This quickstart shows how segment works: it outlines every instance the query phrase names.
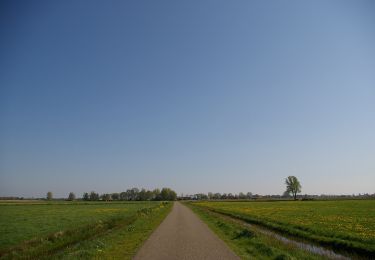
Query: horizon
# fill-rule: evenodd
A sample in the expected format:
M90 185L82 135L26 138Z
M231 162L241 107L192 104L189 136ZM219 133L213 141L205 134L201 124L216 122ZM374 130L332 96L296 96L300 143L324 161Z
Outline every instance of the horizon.
M75 197L74 200L82 200L85 193L90 194L88 193L94 192L100 195L108 194L111 195L115 194L119 194L123 191L114 192L98 193L95 191L88 191L77 194L73 192L69 192L64 196L56 197L52 191L47 192L52 192L52 199L46 198L47 191L45 195L46 196L34 197L8 196L0 196L0 200L67 200L70 194L73 193ZM301 198L305 197L309 198L313 198L317 197L322 198L338 198L342 197L349 198L373 198L375 195L375 193L371 194L369 193L347 194L306 194L302 193L297 194L297 198ZM293 200L292 195L286 196L282 194L255 194L251 193L252 198L248 198L242 199L237 197L232 199L231 198L223 199L197 199L200 200L250 200L262 198L268 198L273 197L273 199L280 198L282 199ZM198 195L205 195L218 193L221 195L225 194L227 195L231 194L235 197L242 193L246 195L246 192L232 193L208 192L200 192L192 194L177 193L177 200L182 198L189 197L194 197ZM129 201L127 200L115 199L111 198L110 200L117 201ZM94 201L99 201L103 199L94 200Z
M203 2L145 1L137 2L67 1L56 3L45 1L4 1L0 3L0 103L0 197L45 197L46 191L52 191L55 197L63 197L73 191L78 197L84 192L113 193L135 187L149 189L169 187L180 195L204 192L270 194L282 194L285 190L284 179L292 174L300 180L303 194L375 194L375 188L375 16L375 1L318 1L308 2L292 1L246 2L207 1Z

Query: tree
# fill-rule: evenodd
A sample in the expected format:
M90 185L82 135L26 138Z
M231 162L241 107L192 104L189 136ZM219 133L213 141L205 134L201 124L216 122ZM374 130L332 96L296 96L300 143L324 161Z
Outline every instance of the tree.
M286 192L290 194L291 192L292 194L295 200L296 200L297 194L301 192L301 185L297 178L294 176L288 176L285 180L286 188Z
M128 200L127 192L121 192L120 195L120 200Z
M138 200L142 201L146 201L148 200L147 193L147 192L143 187L140 192L138 194Z
M194 197L198 200L207 200L208 199L208 195L201 193L197 193L199 194L195 194Z
M86 191L83 195L83 200L88 201L89 199L90 198L88 193Z
M242 192L241 191L238 195L238 198L241 199L246 199L247 198L245 194Z
M68 196L68 200L72 201L75 200L76 197L74 193L72 192L70 192Z
M112 195L111 193L111 198L114 200L119 200L120 196L120 194L118 193L113 193Z
M172 201L176 200L177 196L176 192L172 190L169 188L163 188L160 193L160 200L167 201Z
M160 190L157 188L158 189L154 189L152 193L153 193L152 200L156 200L157 201L161 200Z
M149 190L147 190L146 194L147 200L151 200L153 197L153 192Z
M213 199L217 200L221 199L221 194L220 193L216 193L213 195Z
M99 200L99 194L94 191L92 191L89 196L89 197L91 201L95 201Z
M109 194L103 194L99 197L104 201L110 201L111 199L111 195Z
M50 191L46 193L48 194L46 196L47 200L52 200L53 196L52 192Z
M138 188L131 188L133 189L129 189L126 191L127 195L127 200L133 201L138 200L139 190Z

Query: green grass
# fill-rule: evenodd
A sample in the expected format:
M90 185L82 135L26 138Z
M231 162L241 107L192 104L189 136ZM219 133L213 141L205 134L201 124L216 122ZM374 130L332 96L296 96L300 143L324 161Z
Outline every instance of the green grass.
M160 222L171 208L171 203L149 202L128 202L124 203L104 202L73 202L68 203L54 202L50 203L0 203L0 258L44 258L59 257L63 258L71 253L81 252L81 258L94 258L98 253L102 254L117 243L125 241L131 241L115 252L119 252L123 255L132 255L139 244L148 237L147 229L150 233ZM142 234L134 230L143 227ZM118 235L117 240L110 237ZM97 251L99 244L101 249Z
M197 202L192 204L202 207L211 211L223 214L252 223L256 224L290 235L299 237L326 246L342 251L353 252L361 256L373 256L375 252L375 200L340 200L338 201L285 201L263 202Z
M240 257L243 259L311 259L309 260L317 259L326 259L324 257L307 252L292 245L287 245L277 240L263 234L254 229L252 229L245 227L236 221L222 215L209 210L203 207L197 207L195 203L186 203L222 240Z
M108 232L106 235L87 240L77 245L75 245L66 249L59 254L55 254L55 258L60 259L84 258L85 259L132 259L136 252L142 245L152 232L163 220L170 211L172 203L156 208L149 212L144 212L136 218L134 222L124 228L118 229L112 232Z

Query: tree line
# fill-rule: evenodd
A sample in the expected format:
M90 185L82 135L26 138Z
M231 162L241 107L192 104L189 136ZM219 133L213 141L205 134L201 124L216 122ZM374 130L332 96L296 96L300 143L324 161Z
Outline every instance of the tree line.
M82 197L82 200L87 201L147 201L172 201L177 199L177 195L175 191L169 188L166 188L150 190L134 188L118 193L108 193L100 194L94 191L89 192L85 192ZM70 200L74 200L77 198L73 192L70 192L67 199ZM48 191L46 196L47 200L52 200L53 196L52 192Z
M187 200L230 200L243 199L241 200L248 199L255 199L263 197L267 197L288 198L293 197L295 201L297 198L297 194L301 192L301 185L297 177L293 176L288 176L285 180L286 190L282 196L263 196L256 194L254 195L250 192L245 193L241 192L237 194L227 193L214 193L210 192L206 194L204 193L200 193L192 195L181 195L178 199Z
M150 190L143 189L139 190L138 188L132 188L125 191L118 193L105 193L100 195L94 191L89 192L91 193L85 192L83 195L82 200L87 201L112 201L110 200L119 201L172 201L177 199L177 194L174 190L167 188L158 189ZM187 200L223 200L230 199L228 200L241 199L252 199L262 197L256 194L254 195L250 192L245 193L241 192L237 194L228 193L215 193L209 192L208 194L202 193L191 195L183 196L182 194L178 199ZM301 185L297 177L293 176L288 176L285 180L286 190L282 196L282 197L287 198L291 196L296 200L297 198L297 194L301 192ZM71 191L68 196L68 200L75 200L76 198L75 194ZM51 200L53 197L52 192L49 191L46 196L47 200Z
M235 199L251 199L257 196L258 195L254 195L250 192L245 193L241 192L237 194L227 193L216 193L208 192L207 194L203 193L200 193L192 195L182 195L178 198L184 200L191 200L189 199L198 200L216 200Z

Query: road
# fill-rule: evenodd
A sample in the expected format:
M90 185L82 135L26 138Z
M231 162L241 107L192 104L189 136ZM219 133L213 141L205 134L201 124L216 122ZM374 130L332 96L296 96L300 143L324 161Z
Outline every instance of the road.
M191 210L179 202L175 202L171 212L149 238L135 256L134 260L150 260L195 259L215 260L224 259L229 260L234 259L238 260L240 258L234 254L223 241L216 236Z

